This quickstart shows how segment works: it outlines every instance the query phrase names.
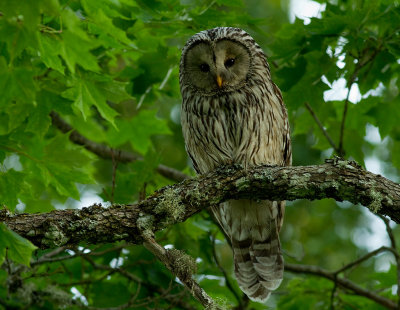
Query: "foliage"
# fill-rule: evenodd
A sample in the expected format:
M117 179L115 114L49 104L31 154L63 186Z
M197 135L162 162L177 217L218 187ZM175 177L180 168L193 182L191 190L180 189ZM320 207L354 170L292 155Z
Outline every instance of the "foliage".
M159 163L191 174L182 139L179 118L180 98L178 77L180 50L189 36L199 31L217 26L237 26L249 31L268 54L273 78L281 89L289 112L292 129L294 165L315 164L334 153L355 160L364 165L374 159L384 174L398 182L400 163L400 104L399 99L400 9L398 1L387 0L323 1L322 15L306 25L299 18L289 24L286 15L287 2L252 0L217 1L95 0L67 1L63 0L12 1L0 0L0 204L12 212L47 212L57 208L75 208L88 193L96 193L106 202L131 203L163 186L175 182L157 173ZM0 260L4 262L0 275L0 303L4 308L58 309L61 305L72 309L88 305L95 307L113 307L124 305L139 309L150 307L161 309L200 309L199 304L144 247L123 244L81 245L73 249L37 250L32 258L33 245L13 235L3 224L0 228ZM297 201L288 205L281 238L287 261L320 266L334 271L382 244L372 244L371 217L356 206L326 200L318 202ZM245 309L246 303L232 276L231 249L208 214L204 212L157 235L161 243L184 251L198 260L197 281L208 293L229 307L239 304ZM366 298L347 294L328 280L308 275L300 276L286 271L284 282L266 305L283 309L377 309L377 304ZM395 301L396 266L390 254L380 253L345 273L346 277L362 286ZM50 111L56 112L85 138L114 149L112 160L102 158L71 141L71 132L64 133L51 123ZM329 101L328 91L341 83L347 87L344 96ZM119 162L119 150L128 151L143 159L133 162ZM249 309L265 309L265 305L249 302ZM351 95L357 90L362 94L355 101ZM226 278L216 261L226 270ZM31 259L32 269L18 264L28 265Z

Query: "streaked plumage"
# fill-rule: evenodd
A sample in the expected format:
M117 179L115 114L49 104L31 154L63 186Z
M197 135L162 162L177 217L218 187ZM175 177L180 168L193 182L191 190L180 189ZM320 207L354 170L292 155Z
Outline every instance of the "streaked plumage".
M182 127L187 151L197 172L203 174L221 165L235 163L248 167L262 164L291 165L290 131L286 109L279 89L271 80L269 68L265 55L253 38L240 28L220 27L200 32L190 38L183 49L180 66L180 84L183 100L181 114ZM276 289L282 281L283 273L283 259L280 247L279 232L283 222L284 202L240 200L230 200L211 210L228 237L230 237L234 256L235 274L240 287L252 300L265 301L269 296L271 291Z

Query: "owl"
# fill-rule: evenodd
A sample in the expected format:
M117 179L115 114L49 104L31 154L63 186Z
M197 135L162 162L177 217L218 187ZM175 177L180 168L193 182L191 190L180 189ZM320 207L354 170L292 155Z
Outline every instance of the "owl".
M264 164L285 166L291 164L291 154L290 131L287 112L279 89L271 79L269 66L264 52L251 36L242 29L227 27L219 27L197 33L189 39L183 49L180 64L180 86L182 97L181 120L186 149L197 173L203 174L221 165L240 164L246 169L253 166ZM228 201L212 208L212 213L230 240L233 249L234 269L235 275L240 288L250 299L264 302L282 281L284 264L279 237L279 232L283 222L285 201L260 201L241 199Z

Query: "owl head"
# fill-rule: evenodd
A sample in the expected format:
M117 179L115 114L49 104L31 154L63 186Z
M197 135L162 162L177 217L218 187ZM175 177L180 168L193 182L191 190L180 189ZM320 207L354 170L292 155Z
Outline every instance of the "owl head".
M238 28L226 27L218 27L213 29L202 31L196 34L189 39L183 49L180 65L180 79L181 89L188 87L205 95L211 95L234 91L250 84L265 83L265 77L269 78L269 69L265 55L259 46L250 35L243 30Z

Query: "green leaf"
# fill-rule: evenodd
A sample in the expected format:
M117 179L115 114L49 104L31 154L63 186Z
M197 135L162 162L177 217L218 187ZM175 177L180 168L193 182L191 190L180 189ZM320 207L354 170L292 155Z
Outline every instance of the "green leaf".
M31 48L37 48L39 45L37 32L31 31L33 30L28 28L22 23L20 23L17 17L12 17L10 21L0 20L0 42L5 42L7 45L7 49L10 63L13 63L16 58L20 57L24 50Z
M13 170L15 169L10 169L5 172L0 172L0 205L5 206L12 210L13 210L18 203L18 196L21 190L24 186L24 173Z
M107 135L107 139L110 145L116 147L120 146L129 141L134 149L143 154L145 154L149 149L152 143L150 138L154 135L171 134L171 132L165 120L159 119L156 115L158 111L152 110L142 110L130 120L118 120L117 123L118 131L111 127Z
M153 135L168 134L172 134L168 126L166 121L159 119L156 115L158 111L152 110L143 110L138 115L133 118L130 124L131 126L132 134L131 143L134 148L135 149L142 153L146 153L149 148L151 144L151 139L149 138Z
M389 135L395 129L397 124L400 117L400 113L399 102L379 102L382 98L373 98L377 105L371 106L370 110L365 113L373 119L372 123L379 128L380 136L381 134L382 139ZM387 112L390 111L390 113Z
M391 152L392 158L392 162L395 167L400 168L400 153L397 152L400 152L400 141L397 141L397 140L393 142L393 146Z
M119 28L115 26L111 17L118 16L122 16L115 10L110 8L112 4L108 1L103 1L83 0L82 4L85 10L95 23L90 23L91 30L97 34L104 36L106 34L110 37L119 41L127 45L132 44L131 40L127 37L126 32Z
M58 71L63 75L65 69L62 63L60 56L63 52L62 51L62 43L59 38L45 34L42 34L40 37L42 49L41 50L41 58L47 67L54 69Z
M60 36L61 40L60 52L60 55L65 61L69 70L74 74L76 70L76 64L79 64L83 68L90 71L96 72L100 71L97 58L91 51L101 44L93 37L89 37L87 33L82 28L82 22L75 13L70 10L63 10L61 15L66 28L62 32Z
M280 87L281 91L287 91L294 85L299 81L306 72L306 67L307 63L306 61L303 57L297 59L294 65L296 66L292 67L283 67L278 73L278 75L284 79L283 83L280 84Z
M36 134L42 137L48 130L51 124L51 120L49 114L52 109L52 105L53 101L52 100L54 96L44 91L37 94L37 104L31 107L29 111L29 115L27 125L25 129L26 131L31 133Z
M40 16L40 1L29 2L21 1L6 1L2 0L1 3L2 12L4 16L10 19L18 17L22 22L24 24L29 28L33 29L39 24Z
M348 26L350 16L337 15L333 14L329 11L330 15L323 19L316 18L312 18L310 23L307 28L307 31L314 33L312 34L331 35L340 35L341 31Z
M90 163L89 158L82 147L75 146L70 143L67 135L59 135L52 139L51 139L44 149L43 158L40 165L38 165L43 179L47 184L50 184L55 187L59 194L67 197L71 197L77 200L79 200L80 195L75 183L90 183L92 180L89 163Z
M116 177L115 200L119 203L130 203L134 201L139 198L139 193L146 189L146 185L152 182L155 178L156 168L159 163L158 157L156 154L149 152L144 158L144 160L132 162L129 166L129 170L122 169L118 172Z
M100 307L106 307L125 303L129 301L130 294L128 288L128 283L114 281L102 282L96 282L91 286L91 295L93 295L95 301L92 305ZM116 291L119 294L115 294Z
M63 40L61 45L61 49L60 53L67 65L69 69L72 73L75 73L75 65L78 64L87 70L95 72L100 72L96 57L89 51L97 47L96 43L88 38L83 38L77 35L73 32L68 31L64 31L62 35Z
M49 200L39 199L36 196L34 200L34 198L30 198L27 200L22 199L26 206L25 207L24 212L29 213L39 213L39 212L43 213L52 211L55 209L54 207Z
M72 87L66 90L62 95L64 97L73 101L73 107L76 114L81 113L84 119L91 115L91 106L95 106L98 110L102 117L108 121L115 127L114 118L118 113L107 104L106 97L103 90L99 86L93 82L88 80L82 79L75 79Z
M23 238L14 232L10 230L7 226L0 222L0 263L3 263L7 250L7 254L10 259L17 263L23 264L29 267L30 265L30 261L33 251L37 249L31 242Z
M2 89L2 96L0 96L0 106L5 105L9 105L13 99L15 100L32 103L35 99L36 93L36 86L33 79L34 73L27 67L19 67L15 68L8 66L4 57L0 56L0 89Z

